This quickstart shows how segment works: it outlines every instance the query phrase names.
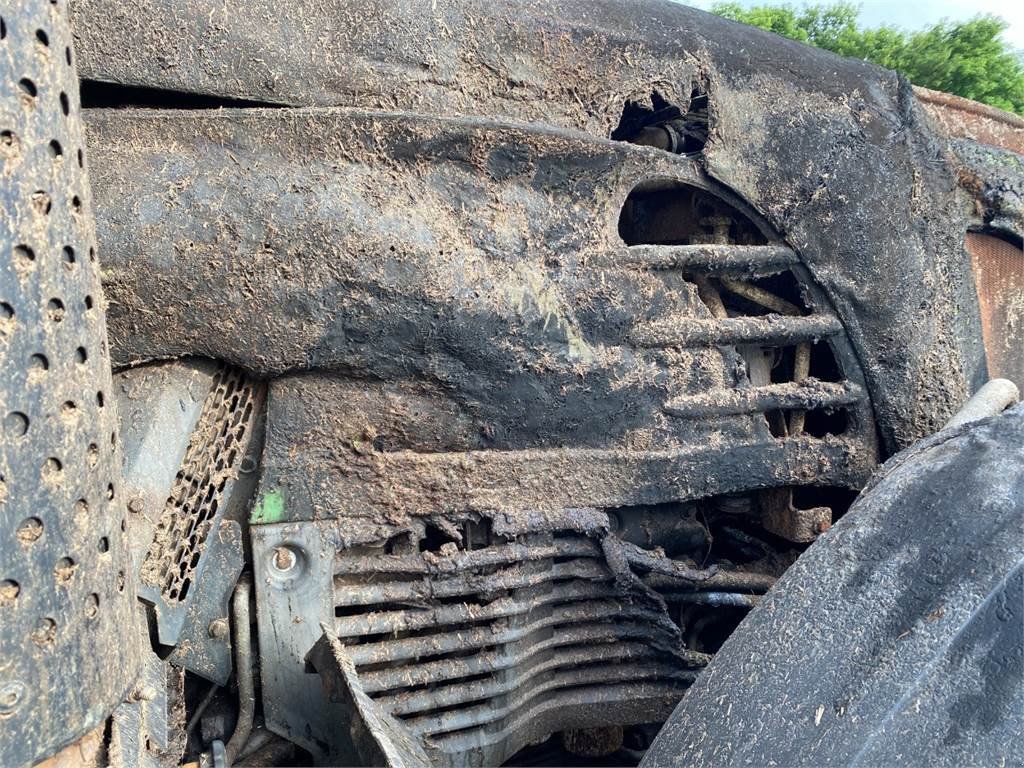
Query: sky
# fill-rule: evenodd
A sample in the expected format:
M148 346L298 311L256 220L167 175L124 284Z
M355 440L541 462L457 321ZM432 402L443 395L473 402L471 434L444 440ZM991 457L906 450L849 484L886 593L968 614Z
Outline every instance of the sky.
M912 31L926 27L944 19L955 21L965 21L979 14L989 14L1001 17L1010 24L1003 37L1013 47L1024 50L1024 2L1001 2L997 0L895 0L851 0L861 7L860 21L865 26L873 27L886 24ZM767 4L800 6L808 4L805 0L738 0L744 6ZM687 4L707 10L715 0L682 0ZM828 4L829 0L813 0L818 4Z

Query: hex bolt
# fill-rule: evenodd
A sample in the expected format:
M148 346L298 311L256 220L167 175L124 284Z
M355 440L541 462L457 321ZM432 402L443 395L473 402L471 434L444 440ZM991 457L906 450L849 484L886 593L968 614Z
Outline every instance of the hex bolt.
M273 552L272 563L275 569L281 573L289 573L296 567L298 558L294 550L286 546L277 546Z
M229 633L229 624L226 618L218 618L211 621L208 628L209 637L221 640L227 638Z

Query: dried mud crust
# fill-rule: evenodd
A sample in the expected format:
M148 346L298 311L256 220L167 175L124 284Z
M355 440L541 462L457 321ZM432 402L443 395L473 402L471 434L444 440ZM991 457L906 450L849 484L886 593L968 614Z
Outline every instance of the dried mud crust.
M448 426L427 437L414 423L405 428L411 450L611 444L639 449L682 444L689 429L661 411L669 396L730 387L737 382L737 356L717 349L643 350L628 338L635 325L667 314L709 318L691 282L634 269L589 267L590 255L620 246L613 229L630 182L652 175L690 178L658 155L633 157L617 145L584 146L560 132L331 111L233 111L196 118L155 112L135 116L113 111L94 116L93 135L105 161L95 183L104 204L103 237L115 259L107 271L114 356L118 364L188 353L223 358L266 377L308 369L350 379L342 395L355 406L401 393L407 396L410 421L425 407ZM750 438L760 429L754 420L731 419L719 422L720 440ZM362 437L382 449L397 443L370 433ZM314 160L329 146L332 159Z
M680 436L680 446L646 450L624 447L554 447L545 449L495 450L483 445L477 428L463 430L444 415L445 401L434 402L397 387L376 387L311 374L277 379L270 384L267 429L256 515L259 522L345 518L354 535L384 538L377 526L407 523L411 518L469 511L494 512L515 516L557 512L583 503L603 508L658 503L748 491L755 488L816 483L858 489L868 477L877 460L876 448L858 435L792 438L781 442L757 431L744 435L741 426L752 421L748 416L692 422ZM274 517L267 517L268 498L273 498ZM415 416L404 428L400 426L406 413ZM390 425L396 431L370 433ZM388 443L396 443L393 450L379 450ZM421 450L442 446L444 451Z
M97 148L118 147L96 187L111 220L130 211L157 227L195 208L194 192L238 208L237 221L211 216L211 226L158 248L159 262L145 254L153 245L101 226L101 237L129 275L112 274L119 302L140 324L163 304L175 307L169 345L144 328L114 324L116 344L127 358L195 352L230 358L252 344L253 326L272 342L252 370L331 367L330 354L292 354L274 344L275 331L305 314L326 318L339 311L323 284L343 280L342 270L436 238L445 254L434 268L469 273L476 247L474 214L485 213L495 263L527 263L532 275L551 279L545 245L559 257L583 237L608 233L615 215L592 196L550 201L565 206L558 228L543 225L547 192L573 184L573 166L583 160L623 167L603 201L621 201L635 180L630 167L656 174L687 162L650 149L612 150L604 143L626 100L657 91L683 104L695 77L708 85L713 130L702 161L709 175L740 193L794 246L835 305L861 358L886 448L892 451L939 426L984 376L977 306L962 245L970 205L908 86L889 73L670 3L435 3L412 11L401 2L324 2L291 14L280 3L254 2L229 13L196 0L149 0L130 13L107 0L79 2L76 17L88 77L105 81L303 106L313 105L543 123L566 132L517 197L496 195L489 185L504 174L504 163L467 152L473 141L453 140L451 124L380 113L378 135L364 114L313 113L336 128L325 133L310 113L272 112L178 117L126 114L98 118L92 140ZM235 259L252 260L251 280L236 274L237 294L291 286L296 296L265 315L208 317L205 325L187 320L219 277L215 265ZM267 212L247 195L238 178L271 166L289 174L286 183L269 185L263 197L312 221L286 245L240 220L266 220ZM550 132L493 127L494 154L514 159ZM145 210L111 192L137 187L161 170L166 204L144 194ZM375 175L377 199L362 190L349 210L331 210L335 230L329 237L316 220L350 189L364 189ZM434 296L419 296L389 305L388 316L414 318ZM367 216L377 220L379 232L355 234L356 246L339 248L343 228L355 233ZM477 183L452 183L440 166L459 163ZM416 182L393 171L413 154L419 159ZM186 170L198 150L220 156L199 172ZM394 122L406 123L409 142L388 141ZM152 288L130 284L131 272L158 277ZM351 371L361 367L360 355L337 355ZM297 270L292 255L301 250L312 260ZM193 243L217 246L190 257ZM437 233L433 218L457 225ZM171 140L153 145L158 126ZM468 118L473 131L485 131L481 121Z

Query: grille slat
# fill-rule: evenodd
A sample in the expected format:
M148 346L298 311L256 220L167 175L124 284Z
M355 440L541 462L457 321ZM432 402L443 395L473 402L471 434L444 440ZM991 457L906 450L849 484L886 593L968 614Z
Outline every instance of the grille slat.
M794 344L800 342L808 342L840 335L844 330L838 318L828 314L793 317L794 316L772 314L752 317L729 317L710 320L689 317L667 318L640 324L633 330L631 338L638 346L652 348L714 346L745 344Z
M726 244L694 244L690 245L638 245L600 254L590 259L590 266L602 268L619 267L624 265L637 266L654 270L671 269L715 275L732 275L753 276L777 272L797 264L799 260L794 251L788 247L775 245L749 246Z
M621 626L618 622L653 622L661 616L655 610L647 610L615 600L582 601L576 604L554 608L550 614L527 625L503 630L489 626L434 634L427 637L400 639L352 646L348 650L355 664L360 665L379 663L383 661L401 661L422 656L454 653L517 641L538 630L579 622L608 620L618 623L607 625L617 629ZM646 624L647 637L653 636L651 624Z
M552 635L546 639L529 645L526 650L516 653L501 651L482 651L469 657L446 658L436 661L409 664L385 669L360 672L360 680L368 694L392 689L420 686L512 668L543 652L567 646L608 643L615 644L637 639L650 643L655 639L650 626L642 622L649 617L643 614L635 615L631 612L614 614L615 623L596 623L592 625L562 624L567 618L557 615L508 632L490 632L487 638L470 638L470 642L460 646L460 650L471 650L483 645L483 641L503 645L529 636L542 629L552 627ZM598 622L613 615L590 617ZM359 647L350 648L354 657L358 657ZM628 616L634 616L636 621L630 621Z
M682 672L669 664L654 664L645 665L619 664L604 665L591 668L578 668L551 674L548 679L522 687L510 686L516 693L507 697L505 706L495 706L489 702L432 716L405 719L404 724L413 733L422 736L454 731L483 726L496 722L527 709L529 700L540 698L548 692L582 687L674 680L682 684L692 683L696 676L694 672ZM529 677L516 675L517 679L525 678Z
M596 543L581 536L560 538L548 546L534 547L517 544L510 544L472 551L461 551L436 562L431 562L417 555L346 556L343 552L338 556L335 568L335 575L353 574L358 575L371 574L402 573L432 575L461 571L471 568L495 566L554 557L600 555L600 550Z
M353 585L336 581L336 606L370 606L383 603L443 598L535 586L549 581L570 578L595 581L604 581L613 578L607 568L593 561L581 560L572 560L567 562L555 563L548 572L530 573L521 566L514 566L502 572L485 576L470 574L448 579L425 579L418 582L407 582L361 585Z
M483 750L485 754L492 754L500 745L511 742L517 734L536 730L549 731L565 727L587 727L587 721L603 720L613 717L622 725L663 721L670 714L689 685L688 679L677 682L660 682L612 683L551 692L546 696L522 708L499 729L467 728L456 733L432 735L431 741L443 752L454 757L475 750Z
M616 593L614 589L606 586L583 582L554 585L549 593L537 598L529 605L510 597L500 598L485 605L477 605L468 602L424 610L396 610L350 617L338 617L335 622L336 633L342 638L408 631L467 623L477 623L527 614L537 606L612 596Z
M564 650L557 655L545 655L540 662L528 663L535 652L515 657L514 663L495 668L495 672L505 669L515 669L516 673L502 680L493 675L485 679L464 683L455 683L422 691L401 693L376 699L386 710L400 717L423 711L448 707L509 693L528 682L537 676L559 668L598 663L620 664L658 658L659 654L643 642L598 645ZM536 654L556 646L544 644L537 649Z
M581 711L561 713L583 727L606 724L607 710L588 711L588 691L601 692L618 687L628 697L656 690L656 713L680 696L704 660L682 651L678 628L639 582L615 578L602 537L606 528L597 527L592 537L565 530L519 535L512 541L500 538L477 550L378 556L337 554L334 570L335 606L346 614L335 618L335 632L356 669L360 686L384 712L398 719L411 735L433 741L437 738L487 740L494 731L515 730L523 717L568 693L580 703ZM509 756L500 750L488 752L488 760L499 762ZM368 565L360 584L355 572ZM403 601L422 605L403 607Z
M741 389L716 390L692 396L679 397L668 401L664 407L667 413L677 417L696 418L780 410L831 408L846 406L862 401L866 396L863 390L852 382L835 383L818 381L808 378L801 382L794 382Z

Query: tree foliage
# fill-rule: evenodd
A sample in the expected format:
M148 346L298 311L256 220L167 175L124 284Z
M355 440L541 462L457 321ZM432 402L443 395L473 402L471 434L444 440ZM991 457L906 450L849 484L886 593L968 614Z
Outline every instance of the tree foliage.
M735 2L721 2L712 6L712 12L724 17L756 26L789 38L832 51L843 56L859 58L902 73L914 84L951 93L1024 115L1024 60L999 38L1008 23L994 16L979 16L964 22L943 21L921 31L907 32L893 27L861 28L857 22L859 7L846 2L797 8L790 6L757 6L746 8Z

